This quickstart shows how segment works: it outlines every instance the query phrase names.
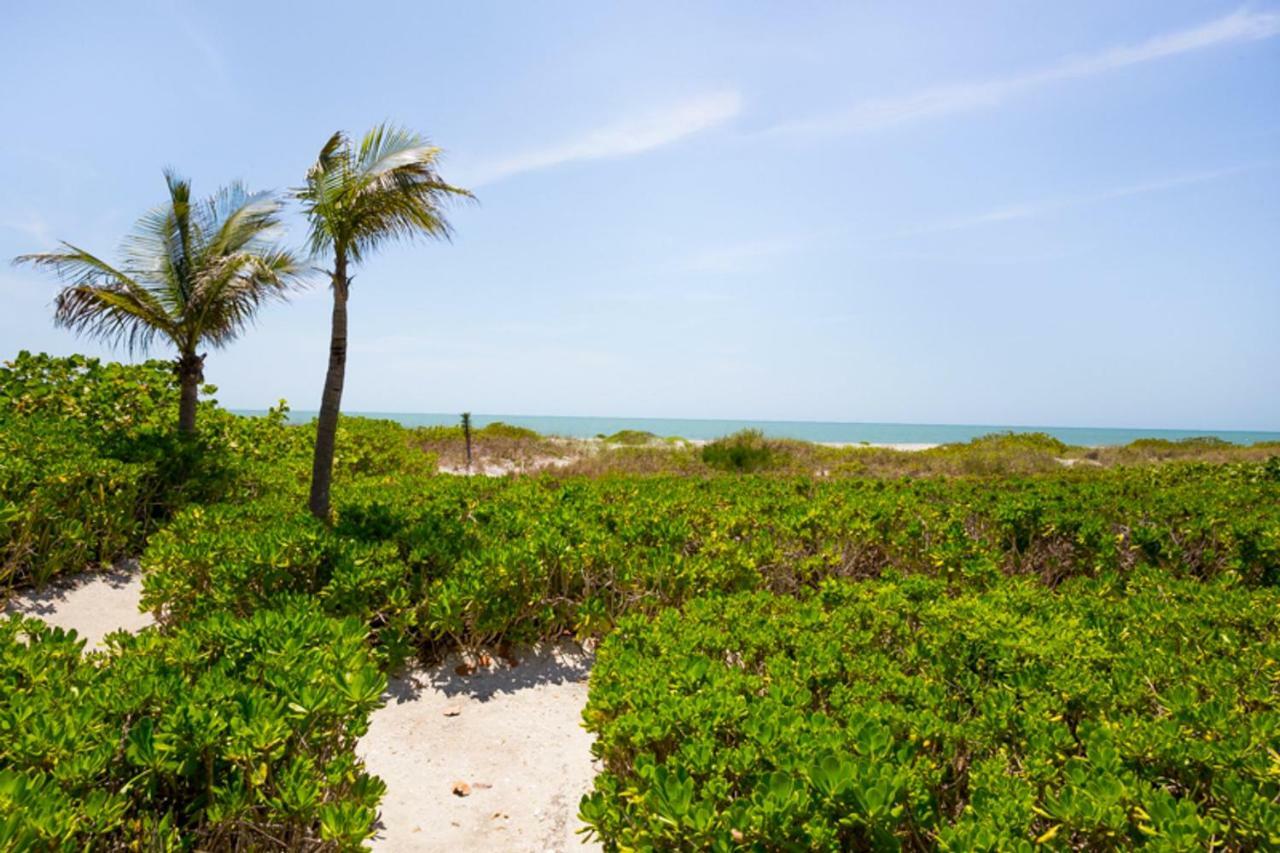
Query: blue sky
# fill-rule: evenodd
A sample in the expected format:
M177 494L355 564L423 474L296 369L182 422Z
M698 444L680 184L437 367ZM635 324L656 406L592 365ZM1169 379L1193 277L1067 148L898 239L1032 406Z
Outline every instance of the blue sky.
M445 177L475 190L481 203L454 211L454 243L395 246L358 269L351 302L352 340L345 409L1200 428L1280 428L1280 5L1165 1L1115 3L460 3L308 4L306 14L276 3L28 3L6 10L1 40L0 257L47 249L62 238L110 256L135 218L163 198L162 167L175 166L204 194L235 178L259 189L294 187L328 135L390 119L425 133L446 149ZM319 278L312 291L269 311L231 349L210 353L206 373L229 406L261 408L284 396L298 410L317 407L327 346L328 292ZM50 324L55 282L35 270L0 267L0 357L22 350L107 352ZM304 224L291 218L288 240L301 245Z

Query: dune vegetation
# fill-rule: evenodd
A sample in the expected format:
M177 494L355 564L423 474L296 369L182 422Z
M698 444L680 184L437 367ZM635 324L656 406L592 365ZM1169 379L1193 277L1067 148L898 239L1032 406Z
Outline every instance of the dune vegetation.
M1265 449L1205 447L1215 462L1133 447L1084 468L1051 461L1082 452L1039 437L997 437L921 453L825 448L742 435L699 448L655 447L665 461L640 470L628 457L649 447L592 448L597 477L559 467L529 475L458 477L438 474L439 457L463 439L458 431L344 417L336 430L332 520L316 520L307 507L314 429L288 425L282 408L258 419L233 416L206 398L194 442L175 427L181 381L165 361L130 366L23 354L0 369L0 549L6 589L140 554L146 606L160 617L157 628L111 638L104 652L85 653L75 636L12 616L1 633L0 841L9 846L108 846L144 837L164 846L356 849L372 831L381 789L353 754L390 672L415 657L566 635L603 640L586 718L605 766L582 816L608 847L819 847L1128 846L1267 848L1280 837L1274 757L1280 738L1280 455ZM500 426L475 430L474 440L561 447L565 443Z

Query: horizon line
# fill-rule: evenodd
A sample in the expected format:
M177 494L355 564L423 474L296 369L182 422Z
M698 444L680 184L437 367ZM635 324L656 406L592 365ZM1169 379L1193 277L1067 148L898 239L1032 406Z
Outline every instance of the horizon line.
M842 426L942 427L961 428L990 428L1004 430L1096 430L1179 432L1232 433L1258 433L1280 436L1280 427L1271 428L1209 427L1105 426L1098 425L1078 426L1046 424L963 423L957 422L825 420L740 417L683 417L661 416L524 414L512 412L469 412L474 417L494 419L503 417L574 420L678 421L711 423L728 422L770 424L804 424ZM349 416L366 416L388 415L460 417L461 413L437 411L406 411L363 409L342 411ZM234 414L256 414L268 412L268 408L243 408L225 407ZM304 409L288 406L288 413L315 414L318 409Z

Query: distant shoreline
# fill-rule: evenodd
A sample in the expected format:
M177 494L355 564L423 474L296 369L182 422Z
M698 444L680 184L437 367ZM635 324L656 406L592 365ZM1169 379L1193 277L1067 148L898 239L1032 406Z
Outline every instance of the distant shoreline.
M992 433L1046 433L1072 446L1091 447L1120 446L1145 438L1175 441L1208 436L1241 445L1280 440L1280 431L1212 430L1182 430L1146 428L1071 427L987 424L983 425L915 424L710 419L544 416L501 414L472 414L476 428L498 421L534 430L544 435L580 439L611 435L622 430L646 431L660 437L678 437L694 441L707 441L745 429L758 429L771 438L789 438L833 446L863 446L918 450L942 444L961 443ZM458 424L459 414L442 413L350 412L346 414L397 421L406 426L445 426ZM291 410L288 417L295 423L306 423L316 415L312 410ZM231 410L244 415L263 415L266 410Z

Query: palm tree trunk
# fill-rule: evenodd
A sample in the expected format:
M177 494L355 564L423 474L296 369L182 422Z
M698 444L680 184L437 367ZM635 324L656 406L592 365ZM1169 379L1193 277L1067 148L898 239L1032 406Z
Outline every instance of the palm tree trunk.
M177 360L176 371L179 379L180 391L179 422L178 426L179 434L190 437L195 434L199 386L204 382L203 369L204 357L193 353L185 353Z
M330 505L330 493L336 436L344 380L347 349L347 312L348 286L346 258L344 250L336 250L332 277L333 303L329 360L318 418L309 503L310 512L321 521L328 521Z

